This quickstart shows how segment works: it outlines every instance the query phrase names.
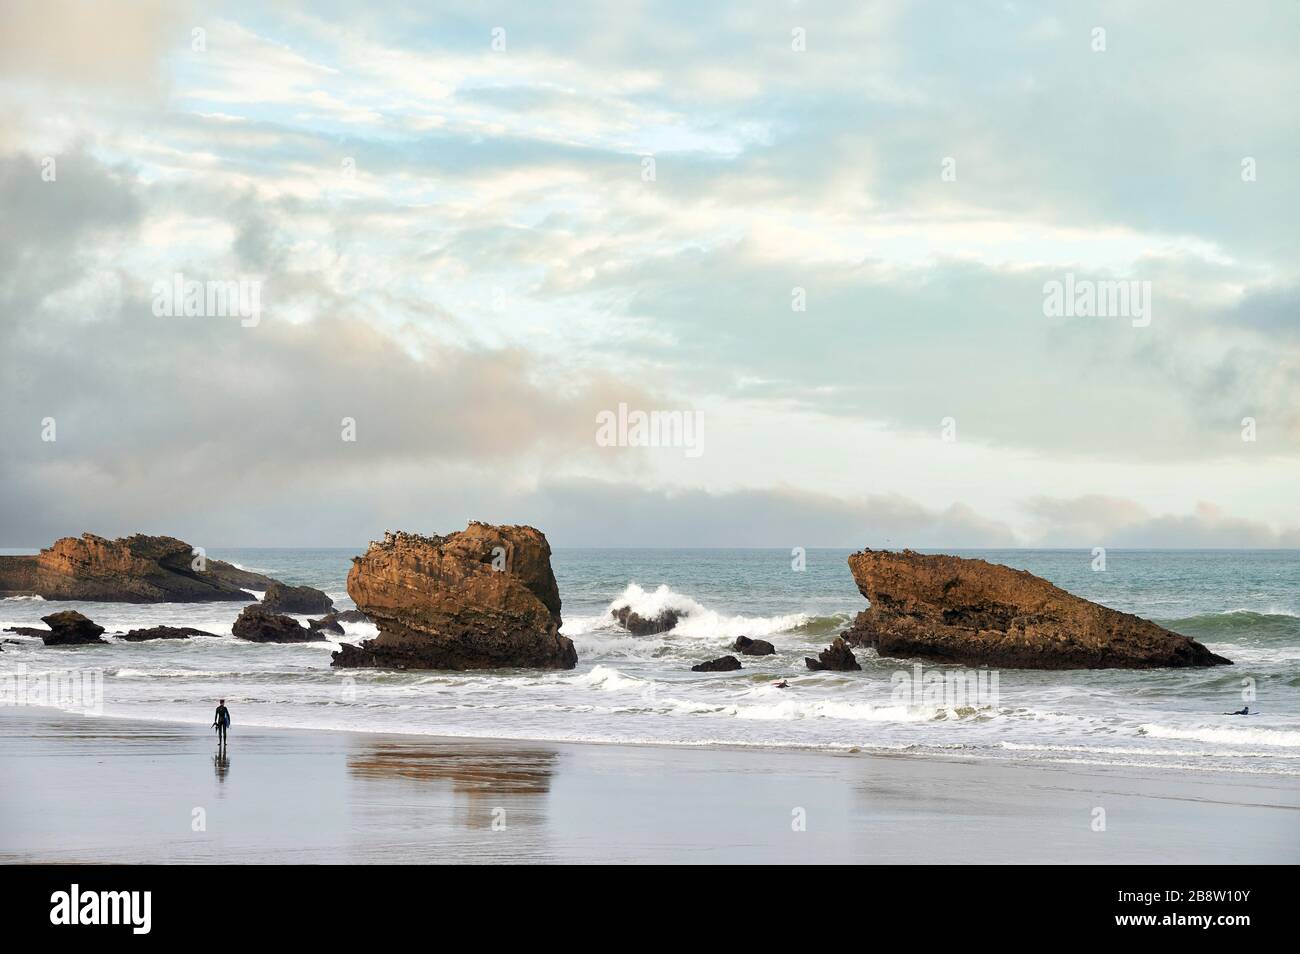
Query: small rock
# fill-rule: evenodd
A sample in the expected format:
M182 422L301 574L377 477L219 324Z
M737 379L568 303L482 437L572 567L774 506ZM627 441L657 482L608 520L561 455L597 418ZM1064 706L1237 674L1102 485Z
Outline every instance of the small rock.
M338 612L333 614L339 623L365 623L372 622L367 615L358 610L354 609Z
M327 632L339 635L344 635L345 631L339 622L339 614L334 613L330 613L322 618L310 620L308 624L310 629L317 632Z
M328 595L317 589L306 586L291 586L274 581L265 591L261 605L271 613L316 614L326 614L333 610L333 601Z
M327 638L321 633L309 629L290 616L272 613L259 604L246 606L232 627L233 635L238 638L256 642L273 643L291 643L313 641L323 641Z
M738 670L742 668L740 661L734 656L729 655L692 666L692 671L697 672L721 672Z
M77 611L67 610L42 617L42 621L50 627L51 633L36 633L42 637L46 646L93 644L107 643L100 635L106 630Z
M739 651L742 655L757 656L770 655L776 652L773 644L765 640L748 638L744 636L739 636L733 646L734 650Z
M628 605L611 610L611 614L617 622L634 635L640 636L656 634L669 631L675 627L683 615L672 609L664 609L656 616L652 618L645 618L636 613Z
M134 629L118 637L128 641L142 641L158 639L180 639L201 636L216 636L216 634L189 627L180 627L159 626L150 628Z
M848 645L843 638L837 637L827 649L819 653L818 659L805 657L805 662L809 670L818 671L857 671L861 669Z

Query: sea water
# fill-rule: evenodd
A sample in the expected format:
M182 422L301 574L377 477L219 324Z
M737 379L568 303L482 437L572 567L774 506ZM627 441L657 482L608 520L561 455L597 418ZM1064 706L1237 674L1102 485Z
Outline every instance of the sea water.
M860 673L808 672L803 660L828 644L867 604L854 585L843 550L808 550L802 561L787 550L558 549L552 559L563 602L563 632L575 641L580 661L573 671L397 672L330 668L330 651L377 634L372 624L345 624L346 635L321 644L267 645L235 640L229 632L243 604L120 604L0 599L0 627L35 625L48 612L76 608L109 630L109 645L47 649L38 638L4 634L0 676L100 676L103 715L208 723L218 698L226 698L236 739L241 726L260 725L518 739L857 750L1076 763L1104 763L1293 776L1300 773L1300 551L1108 551L1104 571L1095 571L1091 551L953 551L1031 571L1080 596L1152 619L1200 641L1236 665L1199 669L985 672L982 692L958 698L919 690L929 675L970 676L956 667L885 658L859 648ZM213 549L208 555L328 592L340 608L352 608L344 585L351 558L363 549ZM633 637L610 619L610 607L629 603L644 616L666 607L686 612L676 629L660 636ZM728 653L738 635L772 641L776 655L742 658L742 671L694 674L691 665ZM219 636L127 644L111 633L162 624L197 627ZM1227 716L1247 704L1258 715ZM790 688L771 685L784 676Z

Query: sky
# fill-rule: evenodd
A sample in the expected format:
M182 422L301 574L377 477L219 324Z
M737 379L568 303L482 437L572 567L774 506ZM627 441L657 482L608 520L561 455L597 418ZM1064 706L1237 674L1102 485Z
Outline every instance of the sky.
M556 546L1300 547L1300 109L1300 6L1292 2L857 2L466 4L3 2L0 28L0 547L36 547L68 534L168 533L202 546L358 546L390 529L446 533L473 519L537 525ZM159 298L177 277L196 283L244 283L248 308L234 315L205 298L193 316ZM1119 283L1134 296L1118 314L1051 310L1047 288ZM694 423L667 446L638 446L636 428L599 432L620 408Z

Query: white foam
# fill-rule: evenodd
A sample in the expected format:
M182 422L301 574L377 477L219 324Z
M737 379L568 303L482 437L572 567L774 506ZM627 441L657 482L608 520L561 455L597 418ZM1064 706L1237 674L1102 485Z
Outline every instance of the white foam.
M863 702L836 700L786 700L778 703L734 706L734 715L740 719L773 720L830 719L878 722L922 722L944 717L943 707L876 706Z
M571 685L604 690L605 691L640 690L646 688L649 684L644 680L629 676L612 667L597 665L590 671L579 676L569 678L565 680Z
M681 618L670 632L673 636L690 638L733 639L739 636L759 637L788 631L806 622L810 617L805 613L793 613L769 617L727 616L709 609L692 598L674 591L666 585L661 585L652 592L648 592L634 581L609 605L607 616L617 609L627 607L644 618L653 619L668 609L677 612Z
M1256 745L1300 747L1300 731L1262 728L1197 727L1193 728L1178 728L1149 723L1140 726L1138 731L1152 738L1193 741L1234 745ZM1246 716L1238 718L1251 718Z

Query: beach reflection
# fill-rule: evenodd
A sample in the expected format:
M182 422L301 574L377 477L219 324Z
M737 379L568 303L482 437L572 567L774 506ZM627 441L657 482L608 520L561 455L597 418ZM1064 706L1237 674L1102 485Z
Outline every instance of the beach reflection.
M473 797L492 795L544 795L549 792L557 753L543 748L513 749L475 749L471 744L432 748L426 743L406 743L398 741L377 741L362 743L362 751L348 757L348 768L354 777L370 779L407 779L421 781L435 780L450 781L453 791Z
M219 747L214 757L214 770L218 782L224 782L229 771L230 761L225 748Z

